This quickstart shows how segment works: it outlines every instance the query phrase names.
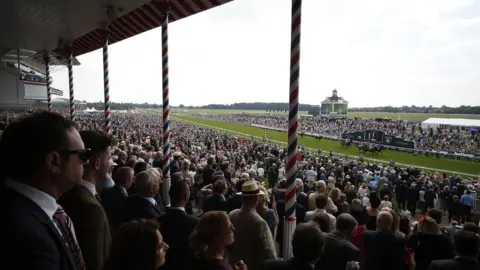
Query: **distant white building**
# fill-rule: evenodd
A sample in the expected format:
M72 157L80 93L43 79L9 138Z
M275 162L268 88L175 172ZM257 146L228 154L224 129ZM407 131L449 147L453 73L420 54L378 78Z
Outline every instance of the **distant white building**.
M332 96L328 97L324 100L321 103L320 111L320 115L321 117L332 118L345 118L347 117L348 107L348 101L347 101L341 97L338 96L338 92L335 88L332 92Z

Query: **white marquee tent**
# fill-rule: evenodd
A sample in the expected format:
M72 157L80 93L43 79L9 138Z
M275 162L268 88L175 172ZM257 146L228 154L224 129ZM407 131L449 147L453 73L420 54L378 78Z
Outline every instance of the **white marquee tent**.
M451 127L470 128L480 128L480 119L472 119L452 118L429 118L427 119L421 123L422 128L426 128L431 127L433 128L438 127L442 127L447 126Z

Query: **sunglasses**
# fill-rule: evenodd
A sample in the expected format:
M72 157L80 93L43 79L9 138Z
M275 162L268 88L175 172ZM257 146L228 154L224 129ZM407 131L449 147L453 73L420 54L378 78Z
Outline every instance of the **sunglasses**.
M77 155L78 158L85 164L89 162L90 154L91 150L89 149L86 149L82 150L66 150L61 152L62 154L69 155Z

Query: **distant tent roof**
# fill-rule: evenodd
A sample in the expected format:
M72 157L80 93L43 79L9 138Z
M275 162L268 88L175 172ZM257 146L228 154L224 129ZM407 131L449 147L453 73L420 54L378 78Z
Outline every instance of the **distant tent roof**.
M451 126L470 127L480 127L480 119L472 119L452 118L429 118L422 122L422 125L446 125Z
M85 112L93 112L98 111L96 109L92 107L93 108L88 108L83 111Z

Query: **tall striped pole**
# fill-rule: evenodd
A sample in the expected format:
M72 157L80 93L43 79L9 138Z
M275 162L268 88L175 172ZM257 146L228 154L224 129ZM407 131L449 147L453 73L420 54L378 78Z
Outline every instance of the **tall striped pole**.
M169 79L168 56L168 21L169 11L168 7L163 11L162 22L162 63L163 93L163 128L162 132L163 136L163 155L164 159L163 166L163 198L166 206L170 206L170 198L168 193L171 185L170 172L170 168L171 160L172 156L170 146L170 136L171 134L169 116L170 111L169 104Z
M295 213L296 205L296 187L295 182L297 171L297 150L298 128L299 85L300 43L301 13L301 8L302 0L292 0L291 44L290 79L289 108L288 150L287 155L287 182L284 229L283 246L283 258L288 259L293 256L292 251L291 242L296 225L296 217Z
M75 116L76 110L75 106L74 93L73 71L73 47L71 47L67 66L68 66L69 85L70 107L70 117L72 121L75 121Z
M45 68L46 72L45 76L46 76L47 97L48 111L51 111L52 109L52 104L51 89L51 85L50 72L49 65L50 59L47 53L44 58L45 64Z
M106 28L104 32L103 55L103 60L104 82L104 107L105 121L104 125L105 127L105 131L110 134L111 128L111 111L110 106L109 83L109 75L108 52L108 28Z

